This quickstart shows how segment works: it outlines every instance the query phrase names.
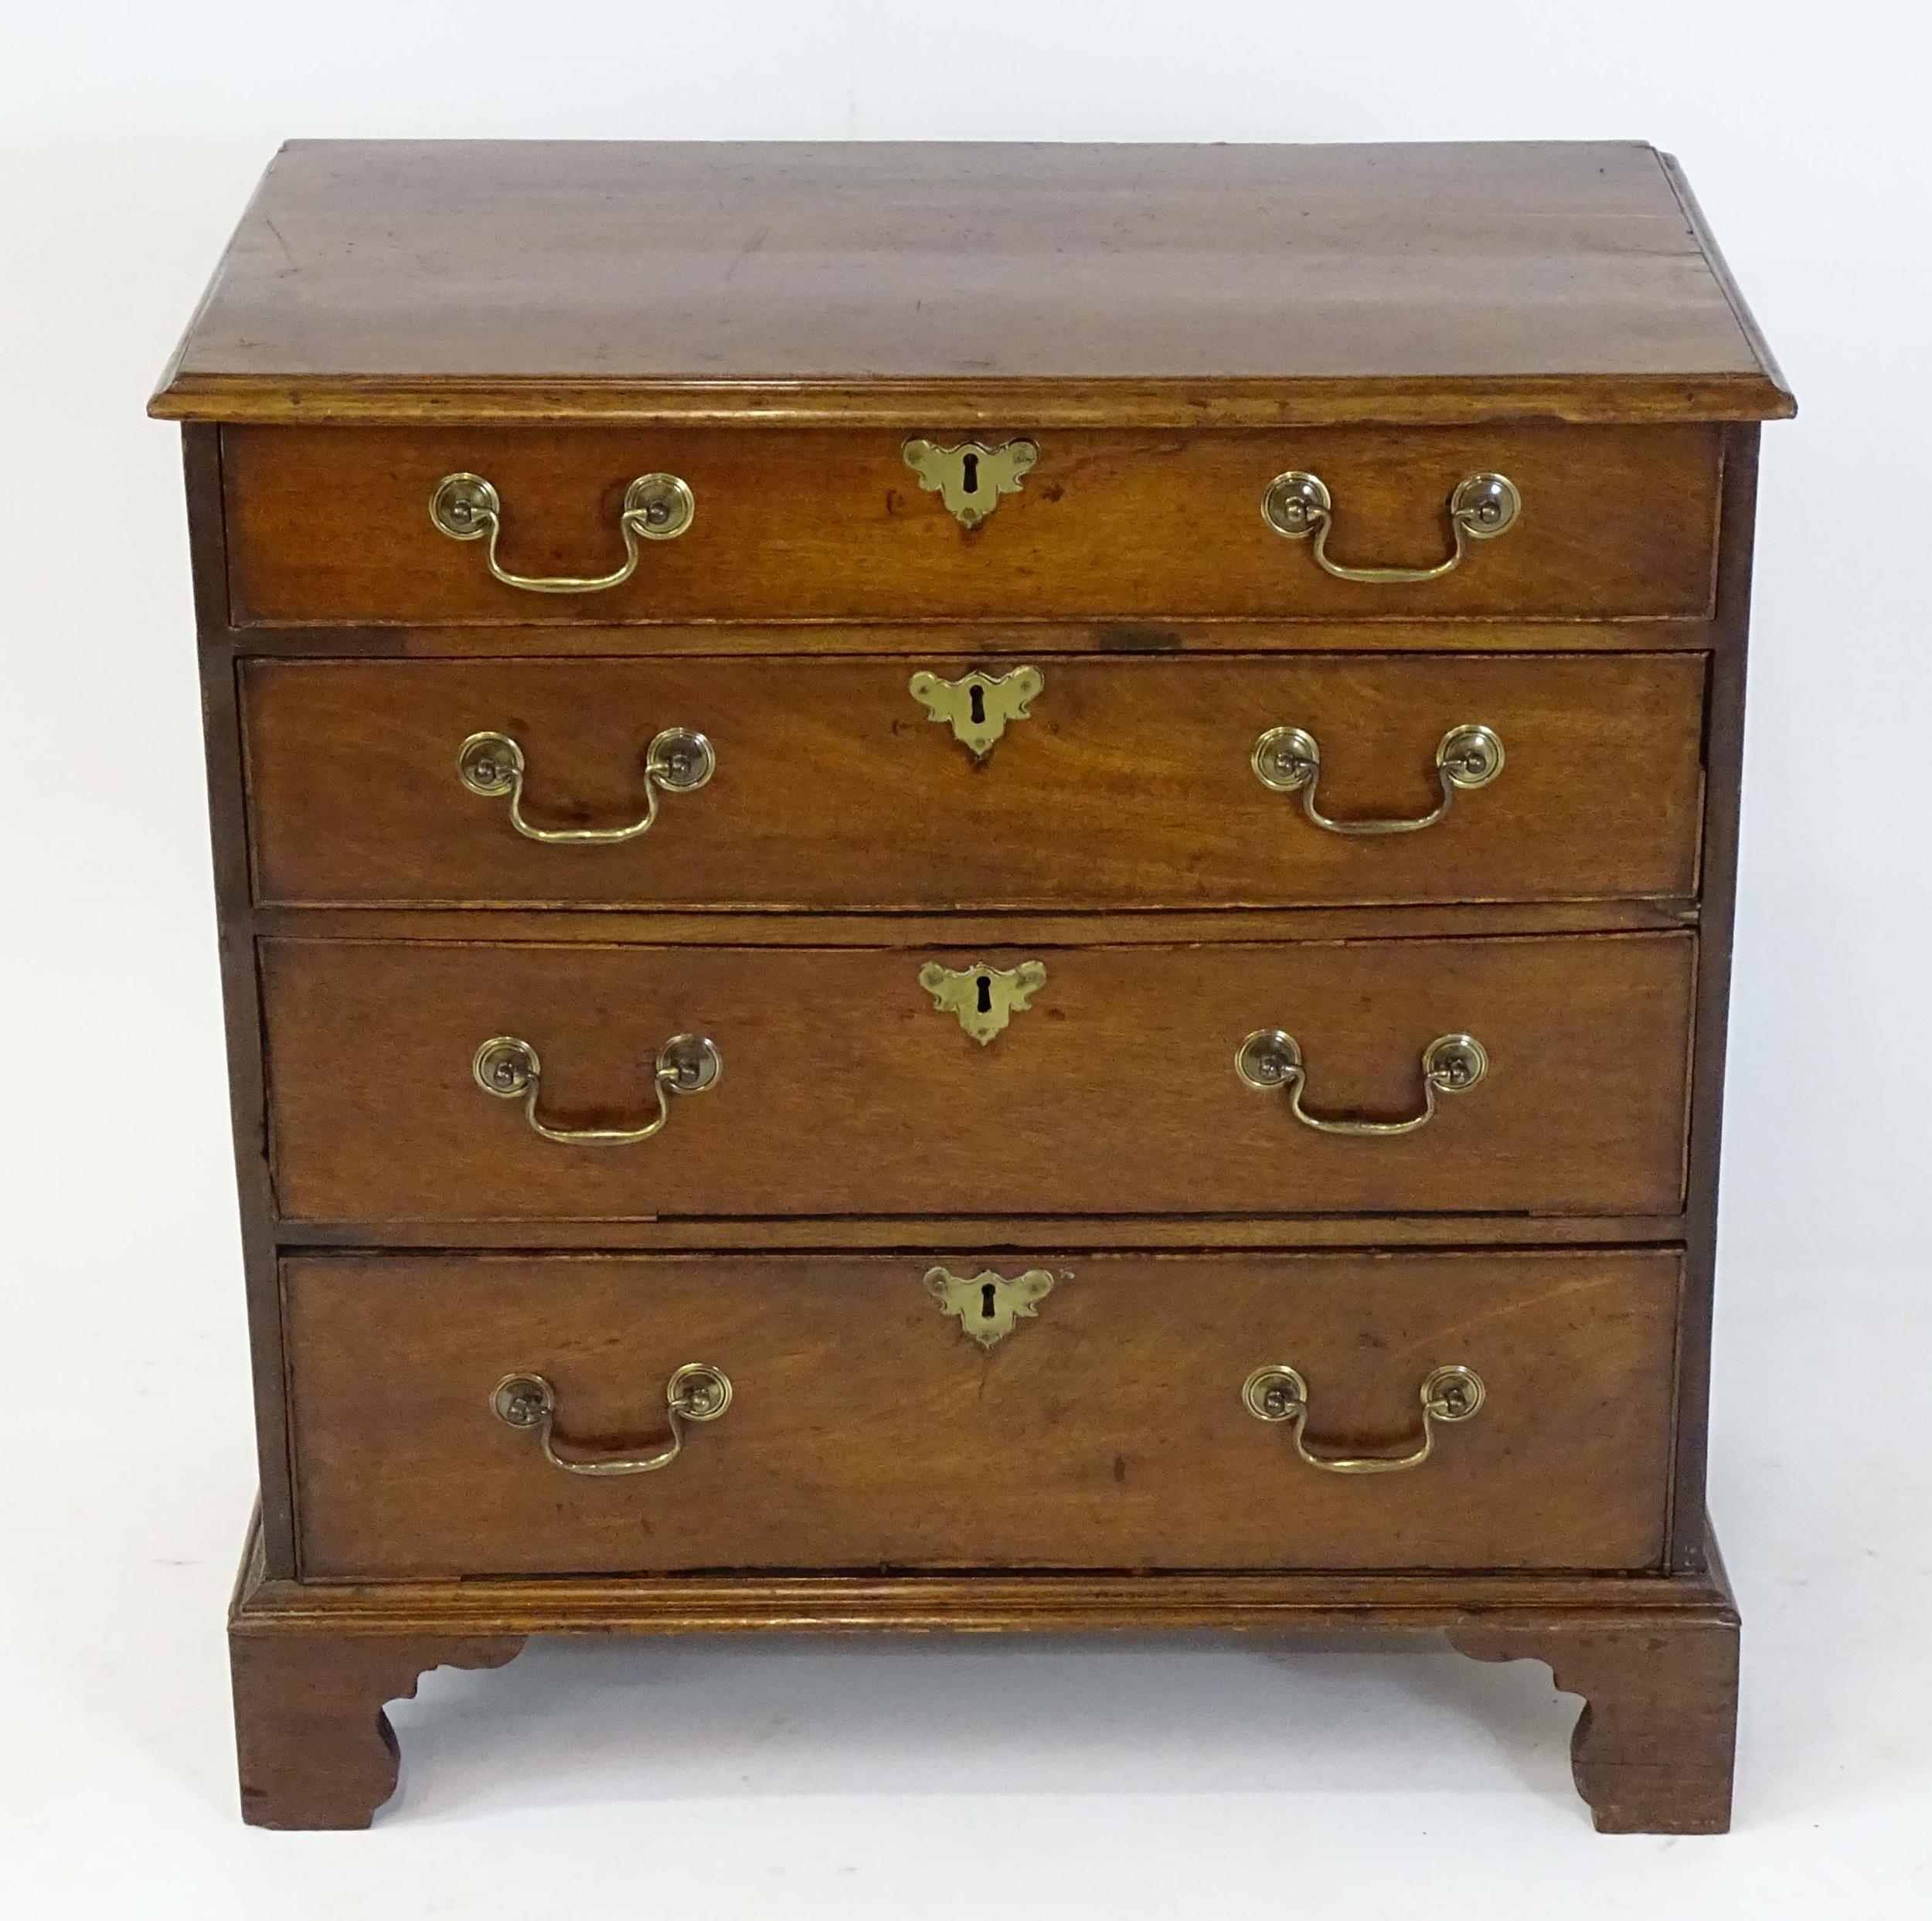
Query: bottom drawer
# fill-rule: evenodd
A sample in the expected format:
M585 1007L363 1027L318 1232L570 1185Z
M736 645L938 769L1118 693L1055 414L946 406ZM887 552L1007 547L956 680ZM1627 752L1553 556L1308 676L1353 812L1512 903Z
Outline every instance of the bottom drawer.
M954 1260L953 1288L920 1260L893 1256L332 1256L291 1257L283 1275L301 1570L306 1578L884 1567L1644 1569L1658 1562L1664 1532L1680 1265L1674 1251L1003 1257L987 1263L1015 1287ZM730 1403L713 1420L672 1420L667 1384L694 1362L730 1382ZM1335 1460L1414 1456L1427 1437L1428 1457L1397 1471L1333 1471ZM1439 1378L1437 1420L1423 1409L1425 1381L1449 1367L1472 1374ZM655 1471L610 1470L669 1453L676 1433L682 1448ZM1307 1390L1299 1420L1288 1377L1264 1369L1293 1368Z

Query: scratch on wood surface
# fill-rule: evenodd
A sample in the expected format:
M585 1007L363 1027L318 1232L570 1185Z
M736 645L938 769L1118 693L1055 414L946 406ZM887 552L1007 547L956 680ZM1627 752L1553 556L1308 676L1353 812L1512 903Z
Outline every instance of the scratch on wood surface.
M1628 1273L1621 1273L1568 1280L1523 1297L1496 1305L1481 1313L1436 1329L1398 1351L1403 1356L1418 1354L1426 1349L1432 1352L1477 1328L1534 1311L1564 1296L1628 1286Z
M737 251L726 270L724 278L727 281L733 278L745 261L759 252L769 238L772 230L771 226L768 223L760 227Z

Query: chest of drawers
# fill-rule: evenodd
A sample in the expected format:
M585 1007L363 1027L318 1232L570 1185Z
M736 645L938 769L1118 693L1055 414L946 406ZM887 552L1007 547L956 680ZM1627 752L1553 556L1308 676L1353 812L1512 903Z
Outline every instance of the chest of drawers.
M152 407L184 425L263 1491L230 1622L244 1814L273 1827L361 1825L396 1783L385 1705L434 1664L498 1665L532 1636L798 1629L1183 1629L1437 1636L1483 1659L1539 1658L1588 1703L1573 1746L1577 1783L1603 1828L1709 1832L1728 1821L1737 1634L1702 1493L1719 1135L1757 423L1793 410L1672 162L1642 146L1226 148L321 144L285 148L246 217Z

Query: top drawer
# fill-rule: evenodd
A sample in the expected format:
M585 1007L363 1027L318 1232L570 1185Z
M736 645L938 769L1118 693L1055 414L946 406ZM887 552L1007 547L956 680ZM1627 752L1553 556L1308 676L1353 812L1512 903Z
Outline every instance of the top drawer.
M925 462L932 491L906 462L907 435L881 430L631 427L549 428L230 427L223 435L232 612L235 624L612 624L706 620L1175 618L1703 617L1711 606L1721 455L1715 429L1673 426L1040 433L1034 460ZM430 518L439 484L458 474L487 481L497 504L492 539L485 496L471 490L451 522L476 537L454 539ZM625 525L633 481L668 474L689 488L689 524L675 538L650 538L685 512L675 489ZM1463 482L1501 474L1520 505L1500 533L1481 524L1479 487L1459 495ZM1276 499L1277 529L1263 513L1273 482L1289 474L1317 479Z

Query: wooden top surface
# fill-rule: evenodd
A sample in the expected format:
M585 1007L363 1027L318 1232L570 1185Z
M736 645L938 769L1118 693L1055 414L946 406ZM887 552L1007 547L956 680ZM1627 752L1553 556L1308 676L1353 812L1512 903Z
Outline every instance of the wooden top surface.
M271 420L743 417L877 424L1263 424L1372 419L1405 423L1513 415L1595 420L1775 418L1794 408L1669 159L1641 143L1290 146L293 142L275 158L151 409L172 419Z

